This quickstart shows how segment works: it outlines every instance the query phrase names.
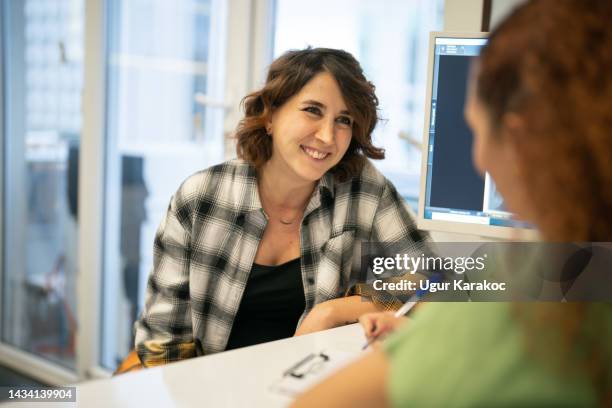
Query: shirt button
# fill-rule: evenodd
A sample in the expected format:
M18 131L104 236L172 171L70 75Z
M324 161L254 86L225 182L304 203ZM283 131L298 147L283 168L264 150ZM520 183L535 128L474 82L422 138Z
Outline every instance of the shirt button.
M315 282L314 278L310 277L307 280L308 284L313 285Z

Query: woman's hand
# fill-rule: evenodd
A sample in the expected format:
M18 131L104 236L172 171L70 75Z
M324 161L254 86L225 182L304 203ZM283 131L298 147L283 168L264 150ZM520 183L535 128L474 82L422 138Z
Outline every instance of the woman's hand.
M365 335L368 340L372 340L386 335L394 331L408 319L404 317L395 317L393 312L387 311L385 312L368 313L363 315L359 318L359 323L363 326Z

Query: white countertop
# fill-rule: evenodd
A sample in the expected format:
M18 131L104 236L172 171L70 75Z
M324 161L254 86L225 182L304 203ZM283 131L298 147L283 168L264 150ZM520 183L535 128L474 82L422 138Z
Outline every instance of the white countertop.
M349 352L358 352L366 341L360 325L354 324L308 335L281 340L193 359L158 367L125 374L108 379L85 382L77 385L77 405L88 408L99 407L216 407L260 407L269 408L286 406L291 400L287 397L273 393L268 389L272 384L280 379L285 370L310 353L325 350L341 350Z

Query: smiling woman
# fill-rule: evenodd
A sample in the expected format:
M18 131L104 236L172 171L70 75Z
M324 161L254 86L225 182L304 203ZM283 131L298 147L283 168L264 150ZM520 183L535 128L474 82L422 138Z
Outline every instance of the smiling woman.
M424 237L417 231L406 204L399 198L395 189L367 160L384 158L384 151L372 145L371 134L377 122L377 98L372 84L365 78L358 61L342 50L310 49L285 53L272 64L264 87L244 98L245 116L237 128L237 150L239 158L196 173L184 182L173 197L155 240L155 265L148 282L145 309L136 326L136 347L143 364L148 366L312 332L355 321L364 313L397 306L397 301L386 293L368 297L351 273L359 258L353 253L361 241L399 242L404 253L422 253Z

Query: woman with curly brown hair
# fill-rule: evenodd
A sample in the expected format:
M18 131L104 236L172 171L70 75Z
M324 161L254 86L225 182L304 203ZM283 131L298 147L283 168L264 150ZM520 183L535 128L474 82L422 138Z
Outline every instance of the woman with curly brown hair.
M612 2L605 0L533 0L522 5L494 30L473 71L466 109L466 118L474 133L473 158L477 169L490 173L509 208L521 218L537 226L544 240L550 242L612 241ZM432 303L419 308L410 324L402 328L377 349L301 396L294 406L348 406L352 407L395 406L612 406L612 307L610 303L474 303ZM373 318L389 326L394 325L381 317Z
M237 128L237 159L207 169L188 178L174 196L156 235L154 268L148 282L145 310L136 325L136 347L143 364L149 366L320 330L355 321L363 313L395 306L393 298L370 296L370 301L363 301L363 293L350 274L356 261L354 251L360 241L401 242L405 253L421 251L424 237L418 232L407 207L391 184L373 166L367 159L383 159L384 151L372 145L371 134L377 122L377 98L372 84L367 81L358 62L347 52L331 49L309 49L288 52L272 63L264 87L244 98L245 116Z

